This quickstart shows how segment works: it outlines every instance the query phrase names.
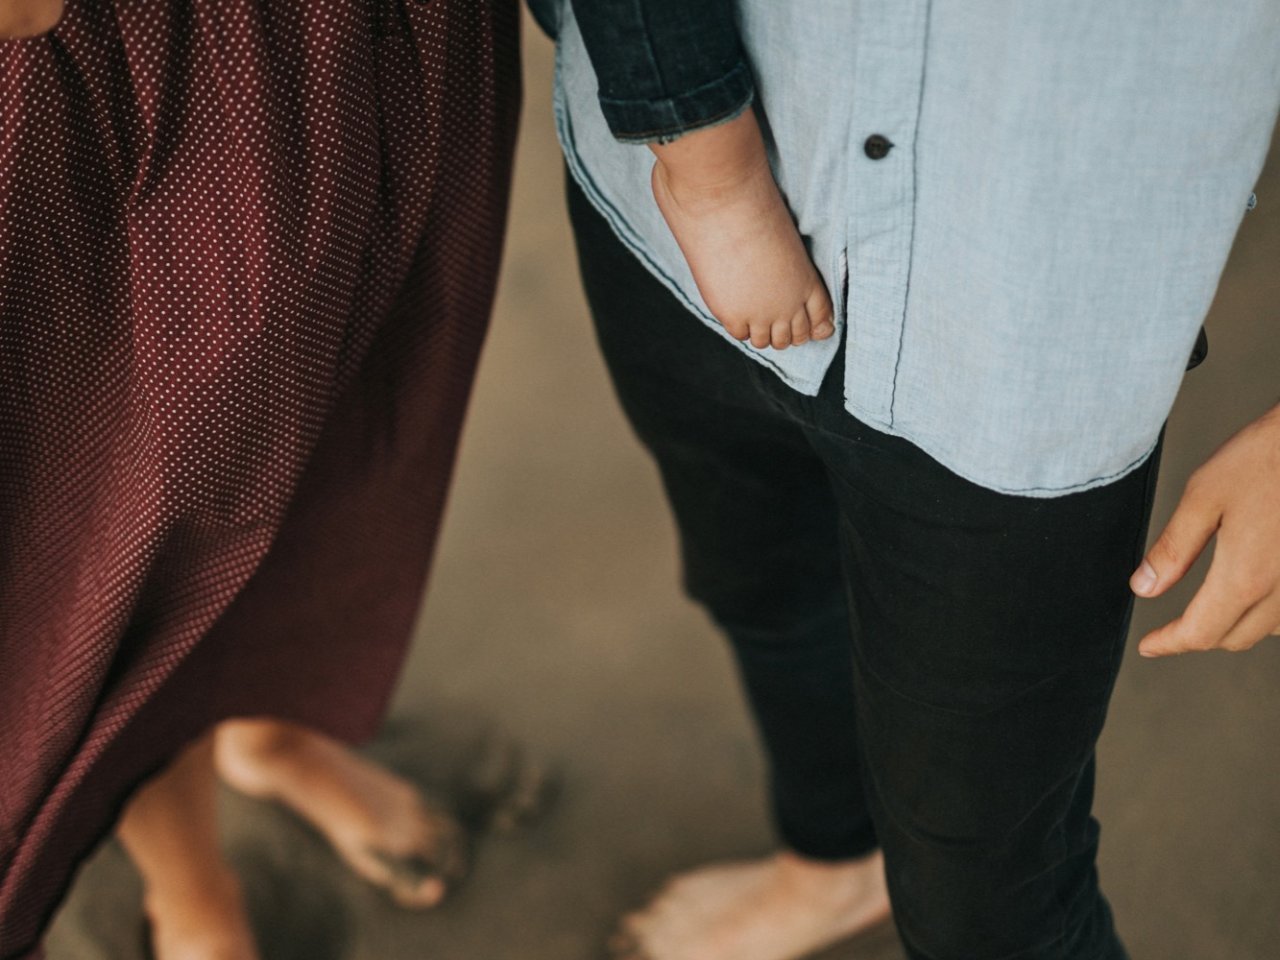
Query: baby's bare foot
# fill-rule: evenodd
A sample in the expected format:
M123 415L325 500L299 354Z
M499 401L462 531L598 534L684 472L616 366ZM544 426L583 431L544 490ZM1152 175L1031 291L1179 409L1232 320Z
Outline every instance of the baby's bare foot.
M148 891L144 907L148 922L148 949L153 960L260 960L238 885L233 875L226 871L211 871L202 875L198 888L181 891L172 889Z
M785 202L773 178L755 116L749 111L727 124L691 132L671 143L652 147L657 158L651 184L657 204L680 247L706 305L731 335L759 347L780 349L812 339L825 339L834 333L833 310L827 289L811 261Z
M388 890L397 902L408 908L426 908L439 904L451 884L462 878L466 870L465 837L453 817L432 807L413 785L330 738L299 726L264 720L234 720L219 726L216 739L217 770L227 783L250 796L280 801L316 828L359 876Z
M617 960L795 960L883 922L891 915L882 858L878 852L856 861L831 864L808 860L783 852L764 860L711 866L674 878L648 907L625 918L610 946Z

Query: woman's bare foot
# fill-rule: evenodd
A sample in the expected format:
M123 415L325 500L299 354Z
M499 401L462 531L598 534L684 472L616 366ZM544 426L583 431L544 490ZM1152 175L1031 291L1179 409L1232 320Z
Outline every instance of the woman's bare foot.
M341 858L361 877L386 889L400 905L410 908L435 907L466 870L465 836L452 816L433 808L413 785L337 742L314 731L292 724L258 719L226 721L217 730L215 744L217 770L226 783L248 795L283 803L324 835Z
M486 832L511 833L542 818L557 799L560 787L559 773L536 758L530 758L519 744L493 731L488 731L471 747L466 764L457 771L451 792L457 818L474 837Z
M144 909L148 920L144 948L157 960L259 960L236 876L223 857L218 839L212 738L206 736L181 753L168 768L140 788L127 805L118 828L119 837L139 871L144 886Z
M211 870L202 875L202 882L194 889L160 889L147 892L144 907L147 918L150 955L156 960L260 960L237 880L228 870Z
M786 851L762 860L709 866L674 878L648 907L625 918L610 946L616 960L794 960L884 922L891 915L882 856L877 852L860 860L834 864L804 859Z

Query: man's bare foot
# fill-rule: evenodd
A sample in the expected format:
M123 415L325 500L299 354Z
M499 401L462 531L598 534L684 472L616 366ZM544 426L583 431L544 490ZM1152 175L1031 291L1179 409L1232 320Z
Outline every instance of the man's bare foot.
M674 878L646 908L625 918L610 946L616 960L795 960L886 921L891 914L881 853L877 852L859 860L834 864L808 860L786 851L762 860L709 866Z
M462 878L466 870L465 836L453 817L431 806L413 785L330 738L300 726L269 720L234 720L219 725L215 741L217 772L229 785L251 796L281 802L316 828L359 876L386 889L401 906L426 909L440 903L451 885Z
M198 887L186 890L168 889L147 891L144 907L149 926L146 932L150 954L156 960L260 960L236 878L228 870L211 870L202 874Z

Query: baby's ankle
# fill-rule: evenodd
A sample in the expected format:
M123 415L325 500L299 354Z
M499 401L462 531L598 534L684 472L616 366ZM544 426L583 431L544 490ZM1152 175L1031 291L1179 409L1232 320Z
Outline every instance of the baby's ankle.
M720 167L714 174L704 170L677 170L659 160L654 169L655 189L660 185L685 214L692 216L713 216L723 209L750 204L763 207L772 201L776 188L768 163L755 164L745 160L740 165Z

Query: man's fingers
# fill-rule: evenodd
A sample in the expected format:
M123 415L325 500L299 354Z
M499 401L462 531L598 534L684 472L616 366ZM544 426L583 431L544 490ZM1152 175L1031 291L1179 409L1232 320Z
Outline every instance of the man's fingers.
M1157 596L1183 577L1215 533L1218 546L1204 583L1180 618L1147 635L1138 646L1146 657L1210 648L1247 649L1276 627L1280 616L1280 487L1280 406L1242 430L1191 476L1172 519L1130 581L1138 596Z
M1280 633L1277 621L1280 617L1280 598L1273 595L1249 608L1225 631L1212 627L1206 632L1193 622L1187 622L1191 612L1147 635L1139 644L1139 653L1145 657L1156 657L1215 649L1237 652L1250 649L1269 634Z
M1217 529L1221 519L1221 511L1212 501L1194 491L1190 483L1167 525L1130 580L1131 589L1141 597L1157 597L1183 577L1202 551Z
M1177 632L1180 620L1175 620L1147 634L1139 643L1138 651L1141 656L1148 658L1155 658L1189 652L1181 640Z
M1271 633L1275 632L1280 619L1280 598L1272 595L1257 604L1246 613L1226 635L1219 645L1223 649L1235 652L1248 650Z
M1231 585L1235 582L1229 572L1224 572L1221 555L1219 556L1181 617L1148 634L1139 644L1139 654L1150 657L1213 649L1221 645L1223 640L1255 602L1255 598L1247 598Z

